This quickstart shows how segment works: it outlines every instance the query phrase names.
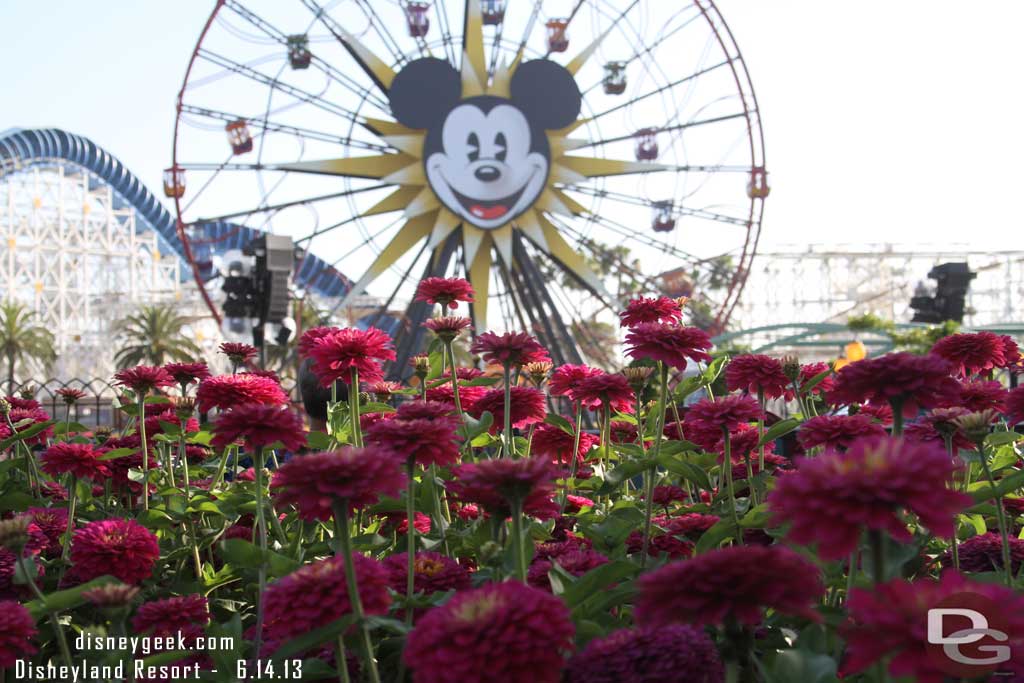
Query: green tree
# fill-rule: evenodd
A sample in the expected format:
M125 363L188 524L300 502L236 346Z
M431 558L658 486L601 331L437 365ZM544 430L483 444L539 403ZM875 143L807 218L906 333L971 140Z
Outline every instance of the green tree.
M16 365L30 361L36 361L47 365L56 359L53 334L40 322L34 319L36 314L21 303L6 301L0 304L0 346L7 364L7 382L8 390L13 393Z
M194 320L178 314L173 305L142 306L137 312L119 321L114 328L116 340L121 346L115 357L115 362L118 368L125 368L141 364L162 365L168 362L186 362L195 360L201 355L201 351L195 343L184 335L182 330Z

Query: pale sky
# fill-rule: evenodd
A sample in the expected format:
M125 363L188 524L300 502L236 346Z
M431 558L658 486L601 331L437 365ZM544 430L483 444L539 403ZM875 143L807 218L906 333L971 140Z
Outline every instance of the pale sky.
M939 244L968 241L980 246L1020 248L1023 150L1020 75L1023 66L1019 36L1024 20L1024 3L1008 0L967 3L944 0L718 0L744 55L760 102L773 189L766 205L763 239L768 243L882 241ZM205 0L154 1L104 0L6 0L0 4L2 84L0 128L56 126L88 137L118 156L157 193L161 171L170 158L175 97L191 50L213 3Z

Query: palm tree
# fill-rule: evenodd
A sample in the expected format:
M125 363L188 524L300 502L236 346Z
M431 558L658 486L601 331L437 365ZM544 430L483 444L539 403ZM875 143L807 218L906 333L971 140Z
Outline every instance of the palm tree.
M115 362L118 368L125 368L141 364L162 365L168 362L187 362L197 359L202 353L199 347L183 334L183 328L191 323L192 319L179 315L173 305L142 306L138 312L119 321L114 328L117 340L121 346L115 357Z
M35 313L22 304L11 301L4 301L0 306L0 348L7 363L7 383L10 393L14 392L14 378L16 365L31 360L49 364L56 358L53 334L40 322L34 320Z

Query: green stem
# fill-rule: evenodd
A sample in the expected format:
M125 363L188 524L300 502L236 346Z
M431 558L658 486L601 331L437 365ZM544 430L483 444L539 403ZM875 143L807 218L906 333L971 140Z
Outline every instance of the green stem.
M69 474L68 499L68 520L62 554L62 565L58 580L58 586L63 578L64 572L69 556L74 528L74 520L76 511L77 497L77 479L73 474Z
M523 502L520 498L516 498L511 501L511 541L514 545L514 552L516 563L517 578L525 584L527 580L527 564L525 554L523 551Z
M61 654L66 666L70 669L73 665L73 661L69 647L63 630L59 620L59 616L58 612L49 612L47 605L47 600L36 584L35 577L30 571L29 567L25 562L22 552L18 550L16 560L32 592L43 607L49 614L50 619Z
M1012 588L1013 580L1013 574L1006 517L1003 505L1003 497L1000 493L996 498L996 504L997 522L1002 542L1001 553L1006 585ZM979 443L978 447L980 458L984 473L990 486L995 490L996 484L987 460L987 456L984 443Z
M512 433L511 418L511 368L509 363L505 361L503 370L504 384L504 434L505 438L504 445L504 453L505 457L514 457L514 438Z
M564 513L567 497L571 491L571 486L576 474L578 454L581 435L582 423L582 407L580 403L576 401L575 406L576 417L573 452L570 459L568 479L560 500L560 516Z
M143 492L143 510L149 510L149 475L147 439L145 423L145 395L140 393L138 399L138 414L137 421L140 437L142 454Z
M460 425L464 423L463 417L464 417L461 403L457 370L454 354L452 340L447 340L444 344L450 363L450 373L453 390L453 396L457 414L459 418Z
M347 498L335 502L333 507L338 539L338 546L344 562L347 591L352 612L355 617L360 634L360 640L367 669L371 683L380 683L380 677L373 651L373 647L369 632L366 627L364 614L355 571L351 538L350 533L350 524Z
M886 556L885 549L885 538L883 532L876 530L869 530L868 537L871 554L873 577L875 585L883 583L885 579Z
M255 490L257 531L258 541L261 552L261 559L258 572L258 595L256 628L254 652L254 660L258 661L260 654L264 616L264 595L266 587L266 558L268 550L267 535L263 496L263 481L264 455L262 446L255 448Z
M764 472L765 466L765 444L762 443L764 437L766 402L764 389L759 389L757 398L759 407L758 428L759 454L759 467L758 472ZM752 498L752 504L756 506L757 502L757 498L753 482L752 473L749 462L749 453L748 456L748 485Z
M858 555L858 551L855 549L851 554L849 560L849 565L846 586L846 592L845 601L849 600L850 593L853 589L857 573Z
M178 455L181 462L186 511L191 506L191 495L188 463L187 459L186 428L187 420L182 420L180 425L181 430L178 447ZM191 547L197 582L202 576L202 565L198 548L198 541L192 516L188 514L187 519L189 542Z
M226 468L229 457L235 447L229 445L224 448L218 469L213 479L209 488L212 490L216 488L222 481L226 471Z
M437 465L432 463L429 469L429 474L432 484L430 488L432 495L432 505L437 527L440 533L443 551L446 556L451 557L447 539L447 527L450 520L445 514L437 481L439 477Z
M350 678L347 664L346 651L343 634L339 634L337 638L337 653L336 657L340 683L350 683Z
M414 593L416 537L415 520L415 457L409 457L406 463L407 487L407 564L406 601L405 623L411 627L413 620L413 599Z
M959 514L954 518L954 533L952 539L952 554L955 571L960 571L958 534L959 528ZM954 458L953 450L953 433L943 431L942 437L947 454L952 462ZM953 487L955 491L957 488L956 475L954 473Z
M890 404L893 414L892 436L899 437L902 435L903 431L904 418L903 413L903 407L904 399L901 397L890 398Z
M740 527L738 513L736 507L736 501L735 488L732 473L731 442L731 436L727 428L723 428L723 453L724 461L723 466L727 484L730 513L735 527L735 539L738 545L743 545L742 532Z
M351 377L349 390L350 418L352 423L353 445L360 448L363 446L360 419L359 380L357 368L353 367L351 370Z
M656 464L660 455L661 446L663 439L665 412L665 405L667 398L667 389L668 367L659 361L660 390L656 425L659 429L655 435L654 448L652 458L652 465L649 469L645 489L645 518L640 563L642 569L646 566L650 540L651 528L651 522L653 511L653 486L656 475Z

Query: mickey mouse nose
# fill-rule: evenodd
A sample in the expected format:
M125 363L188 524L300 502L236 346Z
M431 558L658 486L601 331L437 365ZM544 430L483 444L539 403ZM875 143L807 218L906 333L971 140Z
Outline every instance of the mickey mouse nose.
M476 169L474 173L477 179L483 182L493 182L499 179L501 175L501 171L497 167L489 165L485 165Z

